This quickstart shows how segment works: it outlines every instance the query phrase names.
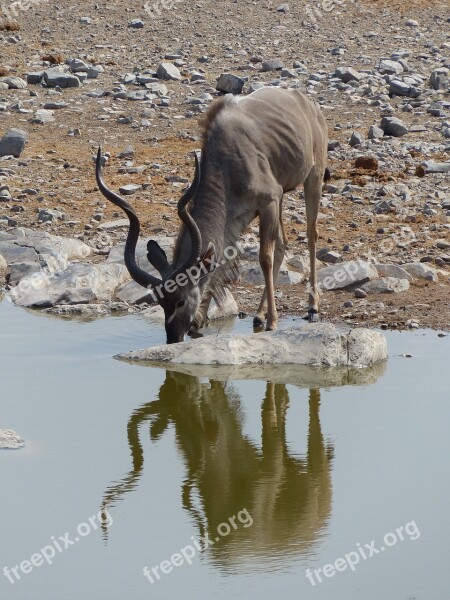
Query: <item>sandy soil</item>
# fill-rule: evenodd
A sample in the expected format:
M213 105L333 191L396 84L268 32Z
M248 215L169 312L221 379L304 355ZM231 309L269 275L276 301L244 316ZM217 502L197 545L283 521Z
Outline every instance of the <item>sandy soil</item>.
M357 4L349 2L320 20L318 29L303 25L305 3L291 2L291 10L286 15L274 11L279 2L240 0L236 2L184 1L153 19L142 10L142 3L117 0L97 3L97 11L87 0L62 5L50 0L18 15L20 42L0 44L0 67L3 72L24 77L28 71L49 66L42 58L53 56L57 60L78 57L105 66L105 73L84 89L65 90L59 96L36 85L24 90L0 91L0 99L17 98L24 110L34 110L48 100L69 102L69 108L55 112L55 121L44 125L31 124L29 114L14 109L0 114L0 133L13 126L27 130L30 140L20 161L14 161L15 176L8 182L21 212L8 213L21 225L69 236L83 236L88 241L95 231L94 214L103 206L103 221L123 217L99 195L95 183L92 158L99 143L113 155L105 175L112 189L128 183L146 184L146 189L130 198L141 218L144 235L173 233L179 228L175 205L181 190L164 179L172 173L191 179L193 171L191 151L199 147L198 115L186 110L185 98L206 91L213 93L217 76L223 71L239 73L252 55L281 58L288 67L295 60L307 61L310 74L323 67L330 72L338 63L364 69L363 54L374 64L402 47L412 48L418 54L432 43L449 53L448 22L450 9L447 3L436 1L359 0ZM429 255L432 261L438 254L435 240L450 235L443 228L450 220L443 209L431 217L416 213L414 220L405 222L404 214L372 214L374 184L403 182L412 186L418 185L414 167L424 159L449 160L448 154L423 155L418 151L410 153L410 161L394 160L377 173L355 170L353 154L344 159L331 159L332 184L343 182L368 188L360 204L341 194L322 207L319 224L319 248L327 247L342 253L345 260L377 256L382 239L401 235L403 225L409 226L415 240L403 246L401 238L384 262L399 263ZM351 292L328 292L322 299L322 316L326 319L403 328L411 318L424 326L449 329L450 300L449 267L443 265L439 283L415 282L408 292L356 300ZM188 64L205 69L208 85L199 86L167 81L172 105L165 111L156 106L149 127L138 127L143 108L142 103L85 96L85 91L96 89L110 90L127 72L155 68L167 52L176 52L180 47ZM333 97L324 92L330 137L345 146L353 129L365 133L369 125L379 123L378 113L344 97ZM291 253L307 253L301 192L287 195L286 229ZM281 314L304 314L306 294L303 286L280 287L277 301ZM134 165L148 165L144 175L119 175L116 169L123 163L115 156L128 144L134 145ZM243 311L253 313L262 290L240 284L233 290ZM70 216L68 220L39 225L36 215L40 209L59 207ZM414 137L418 143L442 139L434 127ZM269 82L275 75L243 70L241 75ZM417 19L422 35L414 37L404 21L409 18ZM427 178L427 187L436 182L437 189L449 190L444 177ZM126 26L132 18L144 18L146 27L136 30ZM329 47L346 46L345 58L330 56ZM119 115L132 116L134 125L121 125L116 122ZM400 114L408 124L418 123L416 114ZM125 230L110 234L113 243L124 238ZM78 22L83 15L93 18L90 26ZM82 134L74 138L67 133L77 127ZM368 30L378 31L378 37L365 37ZM399 108L404 100L392 99L392 105ZM197 58L207 54L209 62L199 63ZM30 196L24 190L31 187L38 192ZM94 232L85 231L86 223L93 226ZM432 225L437 227L435 236L429 231ZM351 299L353 307L343 307ZM0 203L0 215L6 210ZM430 120L419 116L419 122ZM11 166L1 161L0 167Z

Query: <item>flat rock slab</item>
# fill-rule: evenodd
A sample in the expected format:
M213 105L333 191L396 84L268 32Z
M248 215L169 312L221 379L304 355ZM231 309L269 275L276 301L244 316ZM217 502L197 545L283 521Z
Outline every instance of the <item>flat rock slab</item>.
M300 365L328 367L342 366L347 367L366 367L387 359L387 344L383 333L357 327L347 332L339 332L334 325L327 323L314 323L301 327L249 335L221 335L216 337L210 336L182 343L139 350L120 355L116 358L135 361L144 361L155 364L190 365Z
M117 287L130 277L124 265L103 263L91 265L84 263L72 263L65 270L57 271L53 273L44 271L22 278L19 285L11 290L8 295L16 305L31 308L49 308L58 304L80 304L110 301Z
M24 447L24 441L20 437L14 430L7 429L0 430L0 449L18 449Z

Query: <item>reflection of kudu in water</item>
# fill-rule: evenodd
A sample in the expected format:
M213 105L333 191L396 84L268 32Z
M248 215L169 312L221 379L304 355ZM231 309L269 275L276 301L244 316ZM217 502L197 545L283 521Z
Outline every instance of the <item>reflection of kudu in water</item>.
M216 527L246 507L253 520L252 527L245 528L235 520L239 527L210 548L220 562L241 558L243 554L258 557L280 551L292 553L305 552L311 549L321 530L326 526L331 506L330 460L333 449L324 443L319 420L320 390L311 388L309 398L309 422L307 454L304 458L290 456L286 441L285 421L288 404L288 393L285 385L268 383L262 406L262 450L258 449L243 433L240 401L232 389L222 382L210 380L209 384L201 384L197 377L179 373L167 372L165 382L161 387L158 400L147 404L134 412L128 424L128 437L133 459L133 469L122 482L108 490L104 499L104 508L118 499L122 494L136 486L142 473L144 457L139 437L140 424L150 420L150 436L154 440L161 436L170 424L174 424L177 443L186 462L187 474L182 490L183 505L195 518L201 536L208 534L213 539L217 536Z

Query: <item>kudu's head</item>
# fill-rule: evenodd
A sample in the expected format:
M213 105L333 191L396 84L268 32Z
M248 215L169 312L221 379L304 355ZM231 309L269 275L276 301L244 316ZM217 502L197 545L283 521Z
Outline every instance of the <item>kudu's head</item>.
M136 212L128 202L107 187L103 180L101 163L102 153L99 147L96 164L96 177L99 189L104 196L127 214L130 224L124 255L125 264L132 278L144 288L150 289L165 313L165 327L168 344L182 342L189 331L200 305L203 287L200 282L213 268L214 247L212 243L202 255L202 238L199 228L187 209L188 202L194 197L200 183L200 167L197 155L195 155L195 178L178 203L178 214L190 237L190 253L183 262L175 261L172 265L168 262L166 254L156 241L150 240L147 245L147 258L160 274L161 278L156 277L140 268L136 260L135 252L140 230L140 223Z

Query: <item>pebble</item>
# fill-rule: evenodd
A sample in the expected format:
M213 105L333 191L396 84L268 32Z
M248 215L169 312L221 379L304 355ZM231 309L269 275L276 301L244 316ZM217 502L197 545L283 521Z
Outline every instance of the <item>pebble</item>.
M11 155L17 158L21 155L28 140L28 135L24 130L13 128L8 130L5 134L0 140L0 156L6 156Z
M173 63L169 62L162 62L158 67L156 74L159 79L168 80L173 80L178 81L182 79L181 74L179 70Z
M225 73L220 75L215 88L222 93L241 94L245 83L244 79L228 73Z
M131 195L142 189L142 185L138 184L128 184L119 188L119 192L124 195Z

